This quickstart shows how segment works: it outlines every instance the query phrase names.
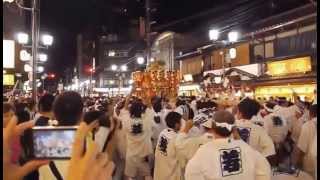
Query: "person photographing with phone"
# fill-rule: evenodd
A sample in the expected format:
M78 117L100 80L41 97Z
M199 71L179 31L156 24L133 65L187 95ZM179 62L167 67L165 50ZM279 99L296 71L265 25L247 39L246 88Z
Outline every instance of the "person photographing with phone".
M115 167L112 161L111 161L106 153L98 153L98 145L94 142L89 144L84 154L85 147L84 143L87 136L89 132L91 132L96 125L96 121L88 125L82 121L77 129L73 144L71 158L69 164L66 171L65 180L112 180L112 173ZM30 121L19 124L17 124L17 118L13 117L8 124L3 130L3 180L12 180L23 179L26 175L42 166L48 165L49 161L47 160L33 160L29 162L22 166L13 163L10 159L11 154L10 149L10 144L14 138L16 138L22 134L26 130L33 127L36 121Z

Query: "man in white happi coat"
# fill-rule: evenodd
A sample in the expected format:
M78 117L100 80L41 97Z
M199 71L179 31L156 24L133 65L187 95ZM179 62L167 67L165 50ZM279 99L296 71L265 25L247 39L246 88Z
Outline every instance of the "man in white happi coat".
M237 180L241 179L246 180L270 180L271 176L271 169L269 164L265 157L241 140L236 140L232 138L232 132L235 125L235 120L232 114L226 111L219 111L214 114L214 121L212 127L215 139L201 146L194 156L188 163L186 168L185 179L188 180Z

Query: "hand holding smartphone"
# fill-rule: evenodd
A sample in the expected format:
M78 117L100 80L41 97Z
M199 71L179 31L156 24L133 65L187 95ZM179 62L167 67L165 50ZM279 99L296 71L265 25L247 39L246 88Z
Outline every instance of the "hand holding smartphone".
M32 128L32 140L33 138L32 145L32 158L39 159L70 159L71 157L72 148L75 138L77 127L78 126L65 126L57 127L49 126L45 126L43 127L36 127Z

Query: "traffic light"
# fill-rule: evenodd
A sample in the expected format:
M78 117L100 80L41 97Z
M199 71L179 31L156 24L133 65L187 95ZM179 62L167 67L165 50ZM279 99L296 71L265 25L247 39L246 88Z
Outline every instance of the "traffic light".
M48 76L50 79L54 79L55 78L55 74L51 73L53 74L49 74Z

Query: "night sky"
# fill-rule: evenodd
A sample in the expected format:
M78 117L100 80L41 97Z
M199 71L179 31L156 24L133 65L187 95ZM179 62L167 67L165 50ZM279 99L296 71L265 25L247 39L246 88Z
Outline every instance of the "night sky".
M46 68L48 72L54 72L59 75L67 68L73 67L76 63L76 35L88 29L97 29L106 23L106 21L111 20L116 23L126 22L127 19L137 18L144 15L144 0L41 0L41 32L48 32L54 36L54 45L48 50L49 58ZM152 15L152 20L156 20L158 25L165 24L172 21L196 14L215 7L223 5L227 5L231 2L240 1L238 0L151 0L153 7L157 9ZM281 11L284 9L290 9L308 2L308 0L265 0L269 2L270 7L275 9L275 11ZM122 10L126 10L126 12L120 16L114 16L113 14ZM252 2L252 0L248 0L248 2Z

